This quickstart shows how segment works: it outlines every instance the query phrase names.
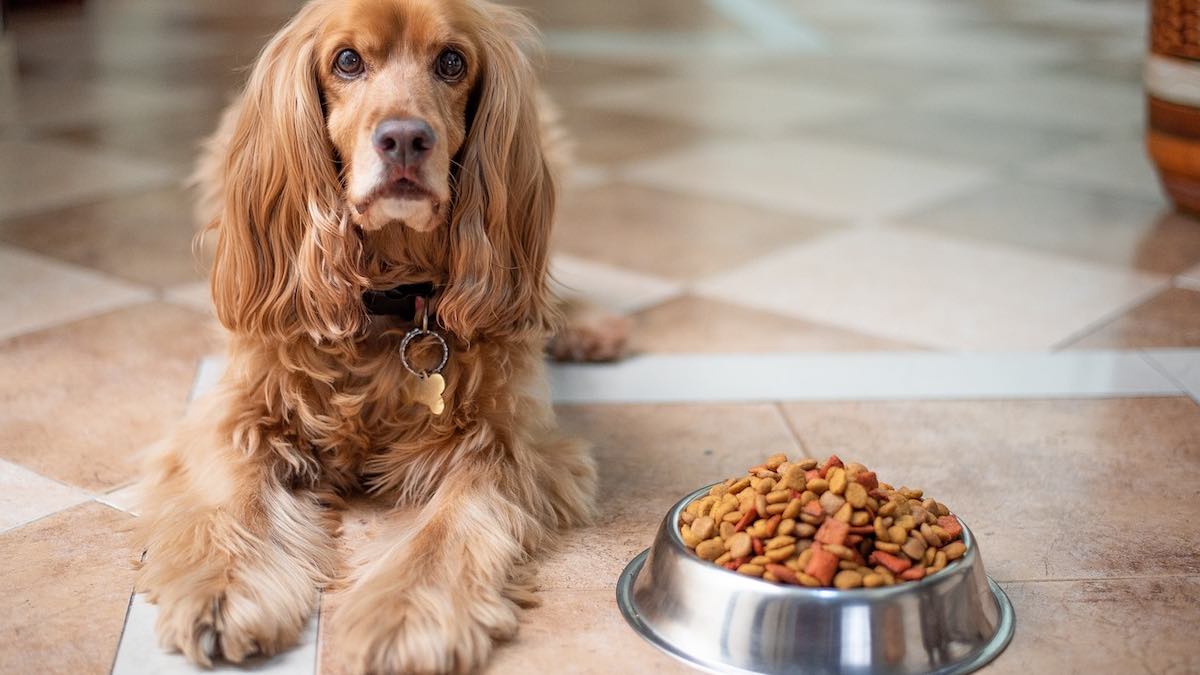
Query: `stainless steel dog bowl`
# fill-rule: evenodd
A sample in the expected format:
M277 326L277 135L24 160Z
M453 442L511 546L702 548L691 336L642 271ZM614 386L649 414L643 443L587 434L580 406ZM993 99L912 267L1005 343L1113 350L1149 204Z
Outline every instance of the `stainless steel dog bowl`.
M873 589L835 590L780 585L740 575L699 559L686 548L677 530L680 514L689 502L708 493L705 487L680 500L668 513L651 548L635 557L624 570L617 585L617 603L629 624L650 643L694 667L717 673L966 673L981 667L1001 653L1012 637L1015 622L1011 604L1001 589L984 573L983 562L969 529L963 524L964 556L945 569L920 581Z

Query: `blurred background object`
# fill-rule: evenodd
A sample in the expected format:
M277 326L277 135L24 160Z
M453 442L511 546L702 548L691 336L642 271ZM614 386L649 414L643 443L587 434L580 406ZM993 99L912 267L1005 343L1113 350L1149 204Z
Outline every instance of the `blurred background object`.
M1146 66L1146 80L1148 111L1147 145L1156 165L1163 187L1176 207L1194 213L1200 213L1200 3L1195 0L1152 0L1150 26L1150 53Z

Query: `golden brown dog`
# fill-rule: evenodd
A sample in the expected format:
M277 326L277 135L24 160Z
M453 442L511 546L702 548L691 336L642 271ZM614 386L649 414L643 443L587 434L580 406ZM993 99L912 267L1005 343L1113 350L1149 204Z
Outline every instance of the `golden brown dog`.
M205 211L217 238L211 285L218 317L229 332L229 367L216 392L197 403L147 473L141 533L145 553L137 587L159 605L159 639L201 665L279 651L294 642L334 571L337 496L360 489L420 511L349 589L335 618L340 644L359 669L373 673L470 671L487 659L495 641L513 635L528 587L530 557L558 531L586 520L591 511L596 470L583 446L558 434L545 389L542 350L558 315L547 282L547 248L556 195L527 47L533 32L519 13L481 0L314 0L264 47L241 97L229 110L202 166ZM419 401L425 382L402 365L399 347L413 320L366 313L363 292L431 281L432 324L449 342L442 415ZM432 340L420 340L410 353L419 372L432 366L442 353Z

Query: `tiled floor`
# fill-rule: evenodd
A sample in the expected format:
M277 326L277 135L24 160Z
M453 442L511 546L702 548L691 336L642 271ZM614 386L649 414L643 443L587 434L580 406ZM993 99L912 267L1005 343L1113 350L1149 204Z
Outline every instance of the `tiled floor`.
M634 316L636 358L617 366L557 368L553 378L563 426L594 442L601 469L603 517L542 559L541 599L514 642L498 650L489 673L679 672L684 668L653 650L626 627L615 607L613 583L625 563L648 544L663 512L680 494L773 452L849 455L942 496L975 528L990 571L1017 607L1017 638L988 672L1198 672L1194 630L1200 623L1200 523L1188 513L1200 467L1200 222L1168 212L1142 151L1139 73L1146 7L1136 0L612 0L516 0L534 10L549 45L543 78L575 138L578 165L562 200L554 270L565 290ZM0 673L190 672L179 656L160 653L151 632L154 608L130 600L133 553L126 545L137 456L163 438L186 404L201 358L219 351L201 272L191 253L191 208L182 185L196 148L264 39L296 8L298 0L175 2L89 0L16 12L0 54ZM302 647L260 667L279 673L345 672L327 620L339 597L330 591ZM362 503L345 516L348 556L370 539L377 512Z

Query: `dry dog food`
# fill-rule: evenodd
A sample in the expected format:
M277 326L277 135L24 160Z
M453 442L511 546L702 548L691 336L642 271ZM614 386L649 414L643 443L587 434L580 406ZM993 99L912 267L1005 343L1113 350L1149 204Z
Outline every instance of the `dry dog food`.
M924 496L922 489L896 488L878 481L876 474L857 462L847 464L835 455L820 463L813 459L790 461L780 453L749 469L746 476L731 478L711 488L709 494L688 504L681 516L680 536L698 557L739 573L779 583L840 589L871 588L918 580L941 570L965 554L960 522L943 504Z

